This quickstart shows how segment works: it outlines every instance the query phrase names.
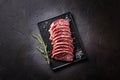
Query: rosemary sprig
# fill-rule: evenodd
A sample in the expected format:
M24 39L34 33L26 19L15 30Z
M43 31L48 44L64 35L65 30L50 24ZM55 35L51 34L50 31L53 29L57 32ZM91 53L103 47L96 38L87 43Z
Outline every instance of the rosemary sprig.
M47 46L44 42L41 36L39 35L41 34L32 34L33 37L37 39L41 46L42 47L36 47L37 50L41 53L42 53L48 64L50 64L49 53L47 50Z

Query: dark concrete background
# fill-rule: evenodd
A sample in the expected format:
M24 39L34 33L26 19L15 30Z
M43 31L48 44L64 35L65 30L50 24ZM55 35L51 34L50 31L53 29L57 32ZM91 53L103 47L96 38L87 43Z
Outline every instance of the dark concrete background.
M119 53L120 47L120 34L120 2L115 0L61 0L0 0L0 80L115 80L115 79L119 80L120 67L119 63L120 59L120 51ZM57 72L55 72L51 71L48 65L42 56L35 48L38 44L39 45L37 41L30 35L33 33L39 33L39 31L37 25L38 22L51 18L64 13L69 11L73 14L82 40L88 55L88 61L84 63L78 63Z

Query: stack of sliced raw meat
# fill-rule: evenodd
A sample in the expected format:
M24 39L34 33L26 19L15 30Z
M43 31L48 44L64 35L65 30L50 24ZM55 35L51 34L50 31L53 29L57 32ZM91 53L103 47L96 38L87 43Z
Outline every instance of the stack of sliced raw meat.
M51 44L53 45L52 56L51 57L57 60L66 61L72 61L74 57L73 52L74 48L73 43L73 37L72 39L71 35L69 20L63 19L57 19L59 20L55 20L50 26L49 33L50 31L50 36Z

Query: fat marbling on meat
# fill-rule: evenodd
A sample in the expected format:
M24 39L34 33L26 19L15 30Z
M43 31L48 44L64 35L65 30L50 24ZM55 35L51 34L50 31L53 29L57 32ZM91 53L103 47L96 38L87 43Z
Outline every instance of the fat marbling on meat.
M65 19L59 19L54 21L53 21L51 25L50 26L49 32L50 34L50 38L49 39L51 40L52 48L52 54L51 58L58 60L65 61L73 61L74 56L73 51L74 51L73 40L70 29L70 25L69 20Z

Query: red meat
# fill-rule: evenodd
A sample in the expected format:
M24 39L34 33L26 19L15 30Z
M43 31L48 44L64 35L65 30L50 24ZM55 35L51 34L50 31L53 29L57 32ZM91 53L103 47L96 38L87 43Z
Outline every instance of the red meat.
M55 33L51 36L50 37L51 40L56 37L60 35L70 35L71 36L70 32L68 31L60 31Z
M57 29L53 32L54 31L50 31L50 40L52 40L52 37L57 34L61 32L69 32L67 33L71 34L70 30L65 28L61 29Z
M54 44L60 42L65 42L72 43L73 41L73 39L69 38L61 38L57 39L51 42L53 43L50 44Z
M74 49L73 42L73 38L71 37L71 33L69 25L70 25L68 20L64 19L59 19L55 21L50 25L49 33L50 31L50 38L49 38L51 41L52 46L53 44L52 48L53 47L52 51L52 55L51 58L53 58L57 60L68 61L72 61L74 57L73 53Z

